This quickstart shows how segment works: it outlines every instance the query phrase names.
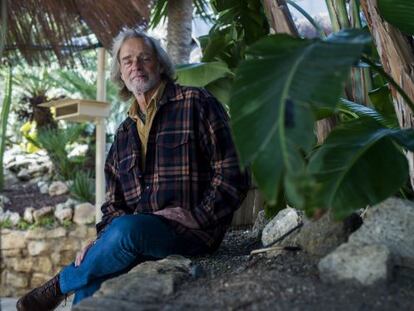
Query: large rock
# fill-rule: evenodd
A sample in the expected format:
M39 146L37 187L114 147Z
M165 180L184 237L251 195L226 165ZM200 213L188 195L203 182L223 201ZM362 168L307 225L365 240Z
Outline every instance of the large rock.
M13 225L11 226L16 226L19 222L21 218L19 214L16 212L12 212L8 210L4 212L3 211L1 208L0 213L0 221L8 221Z
M23 219L27 222L31 224L32 222L33 224L34 220L33 214L35 210L33 207L27 207L26 209L25 207Z
M50 184L48 191L50 196L56 196L65 194L69 192L69 189L65 182L60 181L56 181Z
M252 238L259 239L261 238L263 230L269 222L269 221L265 216L265 212L266 211L262 210L258 212L256 219L251 232L250 235Z
M361 218L357 214L353 214L343 221L336 221L331 212L327 211L322 217L317 220L312 220L304 219L303 226L280 242L279 245L284 246L296 246L302 248L309 254L316 257L321 258L325 256L330 252L343 243L346 242L350 234L360 226L362 222Z
M24 168L20 170L17 175L17 178L22 181L26 181L30 180L31 177L28 170Z
M21 231L7 231L3 229L1 232L0 236L1 240L0 247L2 250L15 249L22 249L26 247L26 242L24 237L25 233Z
M364 218L364 223L359 230L352 234L349 239L352 242L371 244L381 244L387 246L394 256L394 257L414 260L414 203L409 201L395 198L391 198L375 206L368 209Z
M29 242L28 243L28 252L30 256L46 255L49 251L49 245L47 242L43 241L31 241Z
M19 288L23 288L27 287L28 283L28 280L25 274L20 273L16 273L8 271L6 275L6 284L8 284L13 287Z
M73 308L74 310L151 310L152 306L156 305L160 296L165 296L173 294L178 284L190 277L190 271L191 261L181 256L170 256L165 259L158 261L145 262L137 266L128 273L107 281L103 283L99 291L92 297L84 300Z
M73 211L72 208L68 207L67 208L65 204L57 204L56 207L54 214L55 218L57 218L60 223L63 223L65 221L69 221L71 220L73 215Z
M95 215L96 211L95 210L95 206L89 203L83 203L75 206L74 214L73 218L73 222L80 225L86 224L90 224L95 222Z
M36 223L40 222L40 220L48 217L52 216L54 212L54 207L52 206L46 206L39 209L40 210L35 210L33 213L33 217Z
M322 279L329 282L346 281L353 281L365 285L372 285L379 282L383 282L387 280L391 273L390 272L392 267L391 260L391 254L387 247L383 245L373 245L353 243L345 243L340 246L333 252L328 255L321 260L318 265L319 272Z
M282 210L267 224L263 230L262 235L262 242L265 247L270 245L282 239L296 228L300 226L302 222L302 218L298 211L289 207Z

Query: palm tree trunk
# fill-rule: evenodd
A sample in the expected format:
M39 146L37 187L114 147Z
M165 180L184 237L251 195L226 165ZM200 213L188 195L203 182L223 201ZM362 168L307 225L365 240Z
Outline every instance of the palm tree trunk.
M272 30L276 33L284 33L289 34L296 37L298 36L298 32L286 3L285 0L264 0L263 4L267 18Z
M379 14L378 6L376 0L361 0L361 6L366 17L368 25L372 34L373 39L378 51L384 69L401 87L410 98L414 101L414 78L412 74L414 71L414 48L410 43L407 36L403 34L397 29L385 21ZM400 94L392 87L390 87L396 113L401 127L404 128L414 128L414 114L405 103ZM410 171L410 179L411 185L414 190L414 154L408 151L407 155Z
M168 1L168 25L167 29L168 33L167 48L169 54L175 64L179 64L188 63L191 50L192 32L192 11L193 9L192 0L175 0L173 1Z

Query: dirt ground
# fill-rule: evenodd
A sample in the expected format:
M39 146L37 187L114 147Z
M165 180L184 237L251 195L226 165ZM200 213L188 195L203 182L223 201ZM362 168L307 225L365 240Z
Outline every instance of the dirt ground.
M63 195L51 197L47 194L40 193L36 184L32 184L28 182L20 182L13 185L5 185L5 189L1 194L5 195L9 200L10 198L10 203L5 205L5 210L10 210L13 212L18 212L22 217L24 212L25 208L32 207L36 209L40 209L42 207L50 205L55 205L59 203L65 202L69 197L68 195Z
M204 275L183 284L173 296L165 299L162 310L312 310L414 310L414 280L407 277L396 276L390 284L380 284L370 287L363 287L352 283L326 284L320 280L317 267L317 260L312 258L302 251L286 251L277 257L269 257L263 254L249 256L251 250L261 246L248 237L250 232L239 230L229 232L219 250L214 255L192 259L194 263L202 267Z

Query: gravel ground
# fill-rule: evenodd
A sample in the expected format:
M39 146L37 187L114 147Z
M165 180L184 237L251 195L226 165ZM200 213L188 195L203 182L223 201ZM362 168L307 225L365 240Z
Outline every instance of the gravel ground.
M323 283L319 278L316 259L312 258L302 251L285 251L279 255L271 257L264 254L249 256L251 249L260 248L260 244L249 238L249 230L230 231L226 236L220 249L213 255L192 259L194 263L202 267L195 273L201 275L183 284L172 297L168 297L164 300L162 310L414 310L414 280L406 277L396 277L390 284L367 287L362 287L352 283L328 284Z
M37 185L27 182L20 182L14 185L6 185L4 190L1 194L5 195L6 197L10 199L10 203L5 205L4 208L5 210L9 210L13 212L18 212L22 216L23 216L25 208L30 207L37 209L39 209L45 206L56 205L56 204L65 202L69 197L69 195L62 195L51 197L47 194L43 194L39 192Z

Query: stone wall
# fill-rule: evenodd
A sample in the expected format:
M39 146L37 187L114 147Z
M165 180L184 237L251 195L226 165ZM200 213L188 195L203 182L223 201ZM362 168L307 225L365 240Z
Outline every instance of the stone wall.
M75 225L68 228L60 227L52 229L38 228L26 231L5 229L1 229L0 236L1 279L0 284L0 291L2 297L14 296L15 297L22 295L30 289L38 286L49 279L57 273L60 269L74 260L77 252L89 241L95 238L96 234L94 225Z

